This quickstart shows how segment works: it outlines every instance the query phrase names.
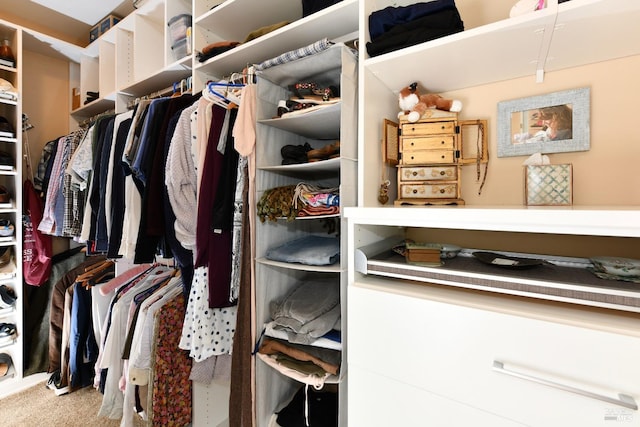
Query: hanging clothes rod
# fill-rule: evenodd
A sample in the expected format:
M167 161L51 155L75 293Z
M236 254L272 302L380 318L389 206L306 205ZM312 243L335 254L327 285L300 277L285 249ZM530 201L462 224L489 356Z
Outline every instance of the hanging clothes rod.
M103 116L114 114L115 114L115 109L110 109L105 111L104 111L86 119L79 123L79 126L82 127L88 126L92 124L99 118Z
M132 109L140 100L147 99L154 99L163 97L171 95L176 93L179 89L181 93L185 91L189 91L191 88L191 84L192 78L188 77L178 82L174 82L172 86L156 91L150 93L150 94L139 97L137 97L129 102L128 101L127 108Z

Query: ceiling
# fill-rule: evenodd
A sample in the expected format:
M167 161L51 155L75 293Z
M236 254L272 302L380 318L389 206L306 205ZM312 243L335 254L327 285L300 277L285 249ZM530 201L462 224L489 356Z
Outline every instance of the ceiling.
M134 11L132 0L110 0L109 2L101 0L77 0L73 2L66 0L36 0L40 2L47 3L51 8L42 5L31 0L0 0L0 18L18 25L23 26L65 41L85 47L89 42L89 31L93 25L82 21L80 19L91 22L97 19L97 23L105 16L112 14L123 17ZM68 7L71 3L78 3L85 6L74 9L68 9L67 13L74 14L74 18L59 12L56 8ZM116 6L113 10L103 9L107 4Z

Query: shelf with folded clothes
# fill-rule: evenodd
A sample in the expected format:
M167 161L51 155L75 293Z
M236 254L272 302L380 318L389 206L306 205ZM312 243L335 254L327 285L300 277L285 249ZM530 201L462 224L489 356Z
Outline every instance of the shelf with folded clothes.
M264 257L257 259L256 262L266 265L297 270L334 273L341 272L340 255L340 236L333 234L325 234L307 233L303 235L287 236L285 241L281 243L273 243L267 250Z
M330 330L323 335L310 341L306 345L315 347L341 351L343 348L341 331L334 328ZM287 331L280 328L279 329L276 321L271 321L264 324L262 330L263 336L283 340L288 340L288 335Z
M241 43L195 66L195 69L219 78L242 69L249 64L258 64L290 50L297 49L323 39L338 39L358 30L358 0L343 0L337 4L303 18L295 20L286 25L246 42ZM247 17L246 9L263 8L262 3L258 4L244 0L234 0L212 10L194 21L195 51L201 51L205 46L215 43L229 41L241 42L246 39L249 33L260 28L258 23L251 23L256 26L247 26L235 19L225 19L226 11L231 11L230 7L240 7L244 10L238 16ZM270 2L264 2L264 8L276 10ZM236 27L235 32L221 32L230 26ZM296 9L293 3L287 2L286 9ZM251 13L262 21L263 18L260 13ZM266 22L265 25L271 25L277 22ZM279 21L287 21L285 15Z
M276 186L264 191L257 204L257 213L259 220L263 223L267 221L274 222L285 220L289 222L296 220L331 218L340 216L340 202L339 185L331 187L304 182L299 182L295 184Z
M635 41L638 37L638 28L633 24L640 16L640 8L637 2L621 2L613 0L574 0L558 5L550 4L547 8L512 18L505 18L506 14L492 22L486 22L453 34L437 38L364 59L364 68L377 77L377 84L382 84L393 92L415 80L414 67L398 67L398 64L420 64L420 73L428 78L430 91L440 93L528 76L539 78L547 72L638 54L640 49ZM465 9L465 3L459 2L459 9L466 26L472 12ZM366 1L365 12L369 17L379 3ZM574 49L578 43L590 46L588 51ZM508 68L504 66L504 52L510 52ZM473 64L473 73L467 72L469 64ZM371 33L364 35L369 42ZM634 34L628 33L633 26Z
M339 383L343 373L342 366L340 277L335 275L311 274L304 273L291 280L279 295L268 294L269 306L268 320L263 324L263 330L256 346L258 357L269 366L285 376L319 388L326 383Z

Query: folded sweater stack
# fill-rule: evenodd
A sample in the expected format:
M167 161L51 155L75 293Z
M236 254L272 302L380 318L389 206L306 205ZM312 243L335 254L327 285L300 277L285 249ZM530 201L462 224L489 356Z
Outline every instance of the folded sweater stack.
M367 43L366 48L371 57L376 56L452 34L463 31L464 26L454 0L436 0L400 7L390 6L372 13L369 17L369 29L371 41Z

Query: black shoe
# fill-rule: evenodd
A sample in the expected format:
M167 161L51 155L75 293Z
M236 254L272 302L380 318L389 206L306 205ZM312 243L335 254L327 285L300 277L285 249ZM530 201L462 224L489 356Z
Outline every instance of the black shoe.
M0 308L8 308L14 306L17 299L17 297L14 290L5 285L0 285Z
M308 142L303 145L286 145L282 147L281 151L282 159L283 157L282 163L283 165L294 164L307 163L307 152L311 150L312 148Z
M15 324L9 323L0 323L0 345L6 344L16 338L16 328Z

